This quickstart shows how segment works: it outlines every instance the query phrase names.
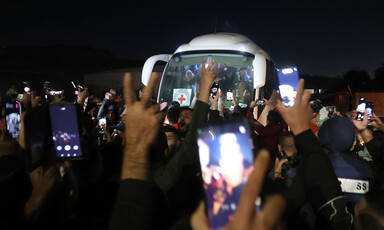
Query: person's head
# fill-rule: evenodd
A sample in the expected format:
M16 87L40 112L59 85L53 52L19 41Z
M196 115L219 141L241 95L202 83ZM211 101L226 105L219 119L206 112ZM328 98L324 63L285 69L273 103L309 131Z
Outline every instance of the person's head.
M115 122L116 114L113 108L109 108L107 113L106 118L111 122Z
M370 190L358 201L354 207L354 221L353 225L355 230L365 230L384 229L384 191L380 191Z
M193 111L191 108L187 107L181 107L180 110L180 112L178 120L178 125L180 133L186 133L187 130L190 124L193 112Z
M285 131L281 133L280 132L278 146L279 151L283 151L288 155L286 156L290 157L297 154L297 149L295 145L294 134L290 131Z
M320 111L323 106L322 107L321 101L316 99L317 100L312 100L310 101L310 105L312 109L312 113L313 113L312 119L311 121L315 123L315 122L319 121L320 115Z
M123 102L124 97L123 96L122 92L118 90L116 92L116 96L114 101L118 103L121 102Z
M124 145L125 143L125 136L123 131L115 129L111 135L112 141L116 142L117 143L120 145Z
M180 108L177 106L171 106L173 107L169 107L167 111L167 117L169 122L173 125L173 124L177 124L179 119L180 112Z
M267 123L273 125L275 125L279 123L280 121L280 115L278 114L279 113L273 110L269 111L269 112L267 116Z
M243 76L247 74L247 69L245 68L240 68L239 73L240 76Z
M354 126L350 120L343 118L339 117L335 117L325 121L318 131L318 136L321 143L325 148L332 151L341 152L348 151L352 146L354 142L355 138L355 133Z
M221 145L220 151L221 155L219 160L219 164L223 171L224 178L228 185L232 187L235 187L241 184L243 180L244 170L244 158L239 144L237 141L236 135L231 133L228 133L221 135L219 141Z
M93 103L88 104L85 110L85 112L93 116L94 116L96 111L97 111L98 107L96 103L95 102L91 102Z
M168 148L166 149L165 154L166 157L169 157L173 155L179 149L181 141L179 133L177 129L172 126L163 126L162 128L161 126L161 131L165 133L167 141Z
M243 81L242 81L238 83L238 90L245 90L246 88L246 83Z
M335 106L335 109L334 114L341 117L346 117L347 115L346 116L347 111L347 107L346 106L342 104L339 104Z
M168 108L169 109L173 107L180 108L180 103L177 101L173 101L169 103Z
M185 76L186 80L189 81L194 77L194 75L191 70L187 70Z

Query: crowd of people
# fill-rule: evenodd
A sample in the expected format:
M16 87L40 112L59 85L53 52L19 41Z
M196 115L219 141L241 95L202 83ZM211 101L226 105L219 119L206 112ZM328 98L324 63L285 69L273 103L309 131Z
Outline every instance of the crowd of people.
M370 122L365 115L363 120L356 120L356 111L349 111L341 105L335 106L333 110L327 110L319 101L311 99L311 94L304 90L304 80L300 80L294 105L286 109L276 95L264 99L264 105L258 105L253 101L244 109L233 99L234 110L224 111L219 103L220 91L215 98L210 97L210 89L216 76L212 68L214 61L207 64L203 61L196 94L196 101L192 107L181 107L177 101L157 105L152 94L158 78L158 74L152 74L147 86L139 90L133 90L132 75L126 73L122 90L112 89L99 97L86 87L78 89L77 114L82 153L82 158L76 159L56 156L47 113L49 105L68 103L61 93L47 94L46 99L35 95L34 90L24 93L22 100L16 98L17 91L13 86L1 101L2 109L0 127L0 229L166 229L210 229L210 219L208 213L199 156L198 129L206 125L220 121L225 122L241 118L246 119L251 127L254 161L247 164L248 181L244 182L235 213L222 229L384 229L384 122L374 114ZM5 102L20 100L22 107L21 123L18 139L7 133L5 117ZM217 209L212 212L219 214L226 199L215 199ZM258 106L267 119L255 119L254 110ZM234 95L249 96L241 85ZM31 132L32 127L41 127L41 133ZM30 144L38 138L45 140L38 145ZM39 163L33 162L35 154L41 155ZM227 151L232 148L227 140ZM222 198L233 194L220 194ZM262 202L255 202L261 198Z

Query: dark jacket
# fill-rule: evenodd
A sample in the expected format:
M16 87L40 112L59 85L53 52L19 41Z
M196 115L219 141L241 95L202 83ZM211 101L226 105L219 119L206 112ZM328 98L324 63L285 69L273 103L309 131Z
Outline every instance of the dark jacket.
M350 120L342 117L334 117L324 122L319 131L318 134L320 141L326 148L330 150L328 154L330 160L331 160L333 168L338 179L343 192L351 203L353 207L363 196L370 188L373 184L373 175L367 162L360 158L352 155L349 151L353 144L355 136L354 126Z
M322 147L317 138L309 128L308 130L295 136L295 141L299 154L301 154L301 165L294 179L290 188L284 195L287 202L286 215L286 219L294 225L294 221L298 218L299 211L306 202L309 202L317 214L317 220L315 229L350 229L353 219L352 215L347 210L347 200L342 191L328 156L323 152Z

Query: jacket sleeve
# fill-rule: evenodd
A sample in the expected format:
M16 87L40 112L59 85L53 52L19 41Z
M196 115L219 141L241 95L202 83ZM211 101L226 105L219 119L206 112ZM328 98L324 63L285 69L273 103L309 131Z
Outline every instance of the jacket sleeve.
M217 110L209 110L209 122L213 122L222 120L222 119L219 114L219 111Z
M105 98L104 97L102 104L99 109L97 116L98 120L99 119L106 116L108 111L107 112L108 106L113 104L113 102Z
M288 204L287 211L294 211L307 199L320 216L322 216L329 220L333 229L350 229L353 219L352 215L347 211L347 200L342 191L337 178L335 174L331 163L327 155L323 152L322 147L318 140L310 129L296 136L295 137L295 142L298 149L298 153L302 155L302 162L299 171L286 195Z

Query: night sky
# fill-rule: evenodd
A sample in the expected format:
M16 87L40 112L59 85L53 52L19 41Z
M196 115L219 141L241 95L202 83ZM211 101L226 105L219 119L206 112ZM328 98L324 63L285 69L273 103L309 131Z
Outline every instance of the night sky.
M91 1L23 1L0 1L0 46L26 46L63 44L78 45L87 45L107 50L119 57L142 60L159 53L173 53L178 46L189 41L199 35L215 32L233 32L245 35L270 54L277 65L296 64L300 73L330 76L341 75L352 68L366 69L372 77L374 70L384 62L384 20L381 7L376 3L345 1L326 2L322 1L308 1L304 4L291 1L186 1L171 2L161 1Z

